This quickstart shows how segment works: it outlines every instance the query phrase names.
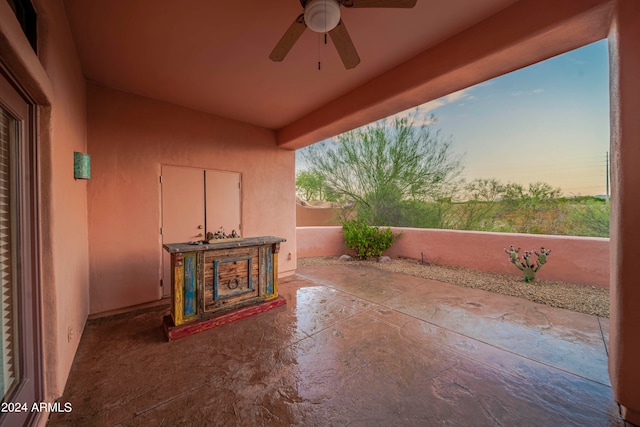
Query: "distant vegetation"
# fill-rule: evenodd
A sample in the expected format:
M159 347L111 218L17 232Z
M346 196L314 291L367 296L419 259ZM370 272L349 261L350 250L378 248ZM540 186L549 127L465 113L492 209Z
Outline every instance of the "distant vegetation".
M520 233L601 237L609 237L609 203L607 199L588 196L572 197L534 197L524 194L514 198L491 200L474 199L463 201L454 201L450 198L443 198L436 201L404 200L386 208L394 213L387 216L392 220L375 225L408 227ZM343 217L348 217L356 208L352 205L344 208Z
M409 217L397 226L502 232L603 237L609 237L609 200L589 196L573 197L561 197L561 189L552 187L545 183L534 183L526 187L512 183L504 185L493 179L479 179L462 186L462 191L456 192L455 196L464 200L456 202L454 198L445 198L435 201L415 201L399 208Z
M458 178L462 170L461 158L453 156L450 140L444 140L432 127L437 120L432 116L420 126L416 124L418 117L411 115L402 119L383 120L337 137L337 143L320 143L302 150L308 168L299 173L296 180L297 192L305 200L339 201L345 206L342 218L353 218L370 225L561 235L609 237L609 200L589 196L573 197L561 197L562 190L543 182L537 182L525 186L515 183L502 183L494 179L478 179L468 182Z
M393 225L409 227L521 233L580 236L609 237L609 204L606 199L585 196L569 198L560 197L546 200L526 199L516 199L487 202L481 201L452 202L448 199L435 202L413 202L401 208L406 220Z

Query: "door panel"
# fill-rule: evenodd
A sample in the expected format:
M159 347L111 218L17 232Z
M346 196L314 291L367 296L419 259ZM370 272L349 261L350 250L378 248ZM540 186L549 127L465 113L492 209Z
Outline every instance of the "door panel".
M206 181L206 221L207 231L214 233L222 227L228 235L235 229L241 235L241 217L240 212L241 208L240 189L240 173L223 171L209 170L205 171Z
M201 240L204 236L204 178L202 169L171 166L162 166L162 211L163 243L174 243Z
M162 165L162 244L204 240L207 231L215 232L222 227L228 235L235 229L241 235L241 208L240 173L185 167ZM169 296L171 291L171 279L170 256L166 251L162 250L162 272L163 296Z
M202 169L162 165L162 244L193 241L203 239L205 230L204 205L204 177ZM170 296L171 280L170 255L163 250L163 296Z

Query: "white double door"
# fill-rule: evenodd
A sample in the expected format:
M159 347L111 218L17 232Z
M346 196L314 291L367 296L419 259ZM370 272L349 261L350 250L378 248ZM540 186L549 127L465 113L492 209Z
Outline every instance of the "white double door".
M241 235L241 173L206 169L163 165L161 173L162 215L161 231L163 244L195 241L204 239L208 231L214 233L222 227L227 234L235 230ZM171 282L170 257L168 253L163 250L162 260L163 265L162 274L163 296L170 296Z

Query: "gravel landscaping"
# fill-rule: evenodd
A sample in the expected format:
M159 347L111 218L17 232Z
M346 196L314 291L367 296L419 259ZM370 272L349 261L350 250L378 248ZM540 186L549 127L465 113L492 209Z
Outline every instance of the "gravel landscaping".
M582 313L609 318L609 291L595 286L572 284L557 281L539 280L533 283L525 283L522 277L486 272L459 267L423 264L418 261L407 259L393 259L388 262L381 263L374 260L364 260L341 261L336 257L298 258L298 267L321 265L358 265L430 279L467 287L474 288L525 299L535 302Z

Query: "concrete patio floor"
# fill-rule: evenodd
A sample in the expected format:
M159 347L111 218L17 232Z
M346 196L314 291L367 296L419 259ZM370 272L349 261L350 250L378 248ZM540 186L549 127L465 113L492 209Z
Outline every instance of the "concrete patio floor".
M167 306L89 321L86 328L61 402L71 402L73 412L52 414L48 425L77 425L172 426L176 425L265 426L277 425L432 426L626 426L612 397L607 371L607 339L608 319L557 309L516 298L358 266L318 266L299 268L297 275L280 281L279 293L287 299L286 306L169 343L164 340L161 325Z

